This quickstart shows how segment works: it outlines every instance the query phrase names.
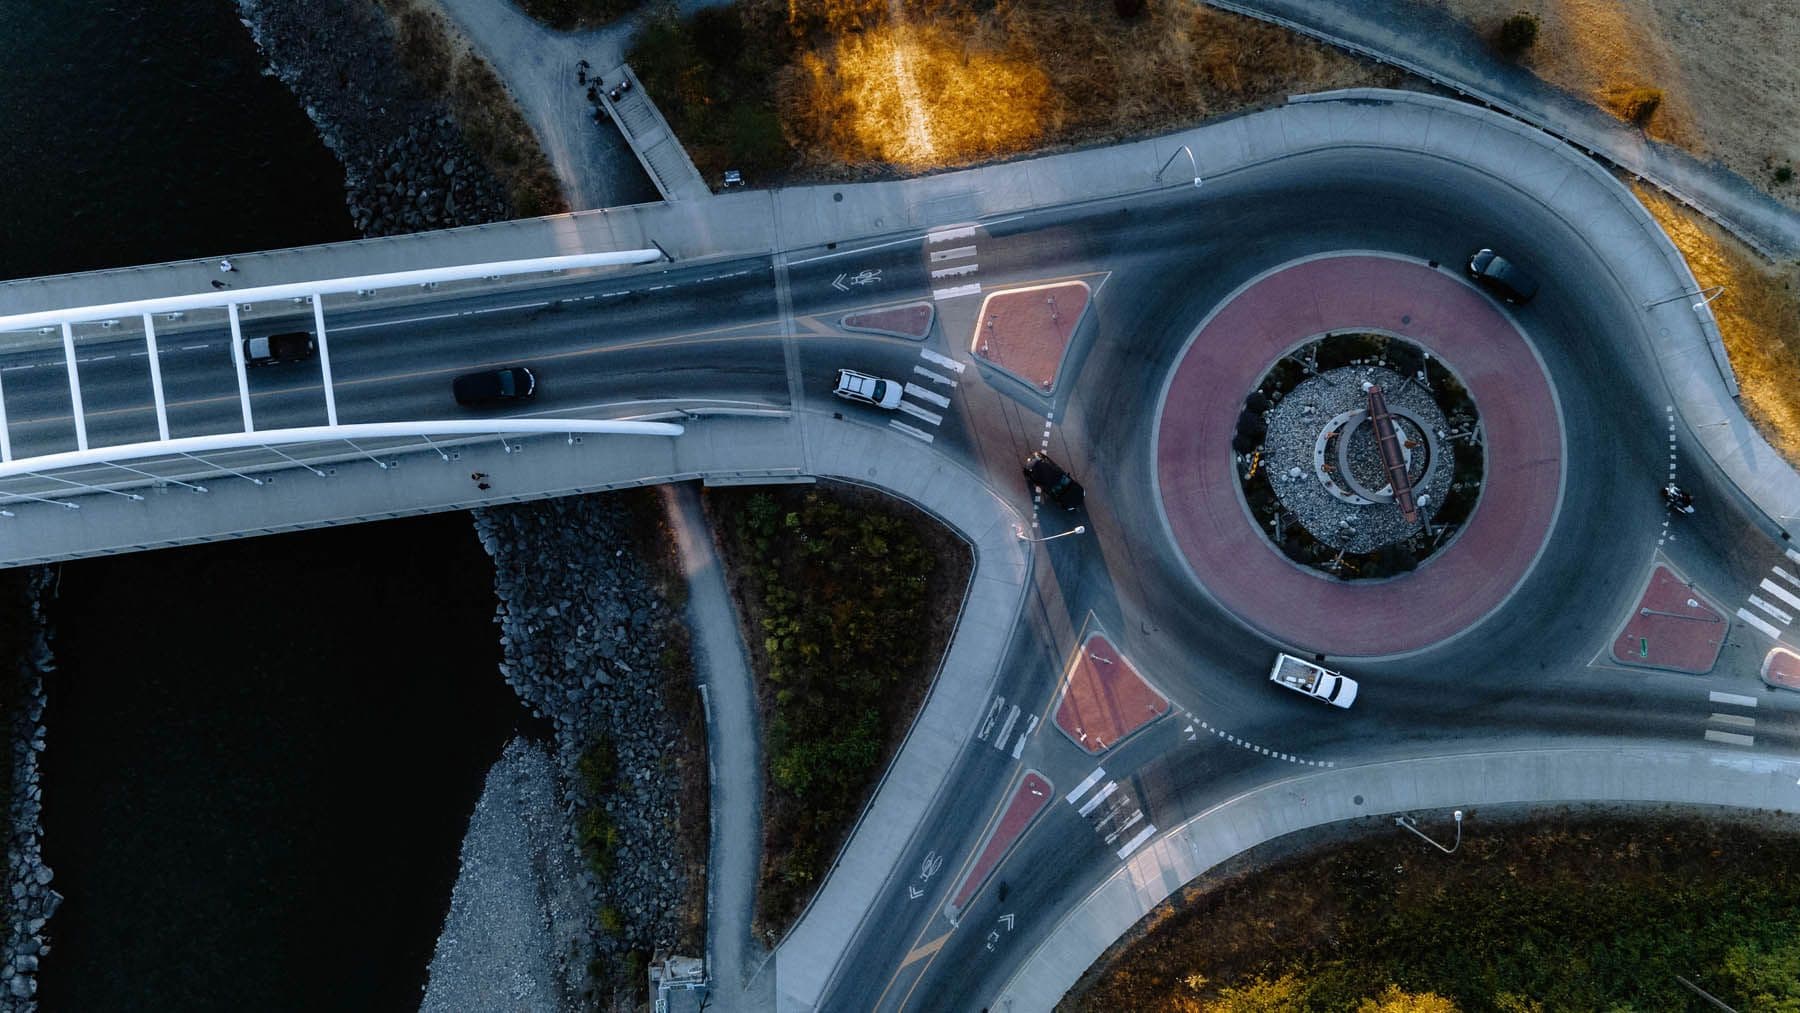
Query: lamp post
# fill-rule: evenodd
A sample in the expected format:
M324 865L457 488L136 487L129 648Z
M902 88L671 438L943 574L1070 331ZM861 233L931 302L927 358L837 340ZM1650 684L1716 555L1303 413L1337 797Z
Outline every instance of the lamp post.
M1015 525L1015 535L1019 540L1029 542L1045 542L1059 538L1085 533L1085 525L1079 525L1068 531L1048 536L1037 538L1027 536L1019 526Z
M1153 181L1160 183L1164 172L1174 161L1177 156L1185 152L1188 156L1193 170L1192 184L1197 188L1201 186L1203 181L1198 171L1197 162L1189 146L1184 144L1169 158L1153 177Z
M1446 848L1418 829L1415 822L1408 816L1395 816L1396 825L1405 828L1447 854L1453 853L1460 845L1460 839L1463 816L1463 811L1459 809L1452 812L1456 827L1456 842L1450 847Z

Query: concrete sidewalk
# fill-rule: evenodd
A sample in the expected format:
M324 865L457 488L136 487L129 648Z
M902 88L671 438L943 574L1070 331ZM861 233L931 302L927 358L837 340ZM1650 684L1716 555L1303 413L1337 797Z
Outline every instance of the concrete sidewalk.
M760 978L760 988L747 987L765 954L750 936L761 857L763 777L761 733L752 678L733 605L698 492L693 482L662 486L664 505L671 523L688 589L687 619L691 632L697 679L704 695L709 746L711 817L707 917L707 968L714 985L708 995L723 1009L749 1011L774 1009L774 987L769 977Z
M1396 66L1474 100L1501 110L1652 182L1723 226L1771 260L1800 256L1800 216L1738 175L1675 146L1649 139L1641 130L1624 123L1584 99L1555 88L1517 64L1501 57L1467 24L1439 6L1417 0L1203 0L1207 5L1277 24L1365 57Z
M1013 975L995 1004L995 1009L1050 1010L1112 943L1185 883L1245 850L1291 833L1344 820L1432 809L1447 817L1449 809L1515 803L1636 802L1765 809L1791 813L1800 807L1800 761L1741 753L1599 746L1474 753L1344 767L1273 782L1211 807L1142 848L1065 916Z

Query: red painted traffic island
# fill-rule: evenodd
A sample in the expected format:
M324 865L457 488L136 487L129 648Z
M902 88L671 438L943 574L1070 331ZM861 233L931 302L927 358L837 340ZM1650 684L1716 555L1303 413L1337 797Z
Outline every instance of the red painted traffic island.
M1050 800L1051 782L1036 770L1029 770L1015 789L997 823L992 827L979 855L968 871L949 904L949 915L953 921L983 883Z
M978 317L971 349L975 356L1045 393L1053 391L1057 375L1073 334L1090 299L1091 290L1085 281L1073 281L991 293L984 300Z
M1159 400L1155 440L1157 497L1167 528L1198 583L1228 610L1287 645L1340 656L1380 656L1425 648L1465 631L1496 610L1529 571L1548 536L1559 502L1564 464L1562 421L1550 382L1524 338L1498 307L1461 280L1421 264L1379 256L1346 254L1294 263L1253 281L1213 312L1184 349ZM1397 335L1430 352L1461 378L1480 410L1487 471L1480 500L1454 541L1411 573L1385 580L1342 582L1292 564L1255 526L1244 502L1231 443L1245 399L1274 362L1307 339L1352 329Z
M1695 674L1710 672L1723 648L1729 625L1722 614L1666 566L1657 566L1642 595L1610 650L1615 661L1633 666Z
M1800 691L1800 654L1783 647L1775 647L1768 652L1761 667L1760 675L1763 682L1772 687Z
M915 302L902 305L855 312L840 318L840 325L848 330L882 334L920 340L928 336L935 318L935 307L929 302Z
M1169 700L1149 684L1104 635L1096 634L1087 638L1072 660L1053 722L1069 739L1091 755L1101 755L1129 736L1169 711Z

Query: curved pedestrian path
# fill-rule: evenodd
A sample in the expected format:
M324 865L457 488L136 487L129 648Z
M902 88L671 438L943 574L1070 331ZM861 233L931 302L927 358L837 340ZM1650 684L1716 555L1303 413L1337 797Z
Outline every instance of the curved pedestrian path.
M1560 804L1623 802L1732 807L1793 812L1800 808L1800 761L1707 751L1594 746L1590 747L1477 752L1341 767L1272 782L1219 803L1170 830L1132 856L1064 916L1010 978L993 1009L1050 1010L1109 946L1183 885L1240 853L1286 835L1347 820L1401 813L1519 803Z
M1164 386L1155 427L1157 500L1166 526L1200 587L1240 618L1290 646L1340 655L1397 655L1446 642L1500 608L1539 557L1554 520L1566 470L1562 422L1552 386L1535 354L1512 322L1470 285L1426 265L1385 256L1347 255L1315 258L1274 269L1233 294L1193 335ZM1274 363L1308 338L1343 331L1380 331L1403 337L1428 351L1462 379L1481 413L1486 476L1476 509L1450 544L1402 579L1348 583L1313 572L1288 560L1255 525L1245 506L1231 440L1244 400Z

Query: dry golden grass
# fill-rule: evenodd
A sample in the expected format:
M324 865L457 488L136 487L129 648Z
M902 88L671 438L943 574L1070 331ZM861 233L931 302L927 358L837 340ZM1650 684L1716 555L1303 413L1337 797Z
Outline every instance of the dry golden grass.
M466 143L489 171L505 186L515 217L530 217L567 211L560 185L532 129L491 67L473 52L468 42L430 0L382 0L381 5L394 27L399 59L408 76L427 94L446 102Z
M1590 101L1627 120L1627 98L1640 87L1660 88L1663 102L1646 126L1647 135L1677 144L1705 158L1714 159L1794 208L1800 208L1800 180L1776 181L1775 170L1800 160L1800 11L1800 4L1777 0L1437 0L1444 7L1490 37L1505 17L1520 10L1537 14L1542 24L1536 41L1520 62L1548 83Z
M1793 382L1800 359L1800 264L1767 265L1757 254L1707 220L1654 190L1634 185L1634 192L1670 236L1702 286L1725 285L1725 293L1710 304L1741 388L1741 405L1752 423L1791 464L1800 465L1800 386Z
M1142 17L1121 21L1109 4L1061 0L925 0L904 5L873 2L800 10L797 0L788 9L797 54L778 91L784 130L798 155L800 174L832 174L853 166L889 165L909 171L950 167L1023 152L1163 131L1225 112L1278 104L1290 93L1351 86L1395 86L1403 79L1396 71L1367 64L1265 24L1176 0L1150 0Z

